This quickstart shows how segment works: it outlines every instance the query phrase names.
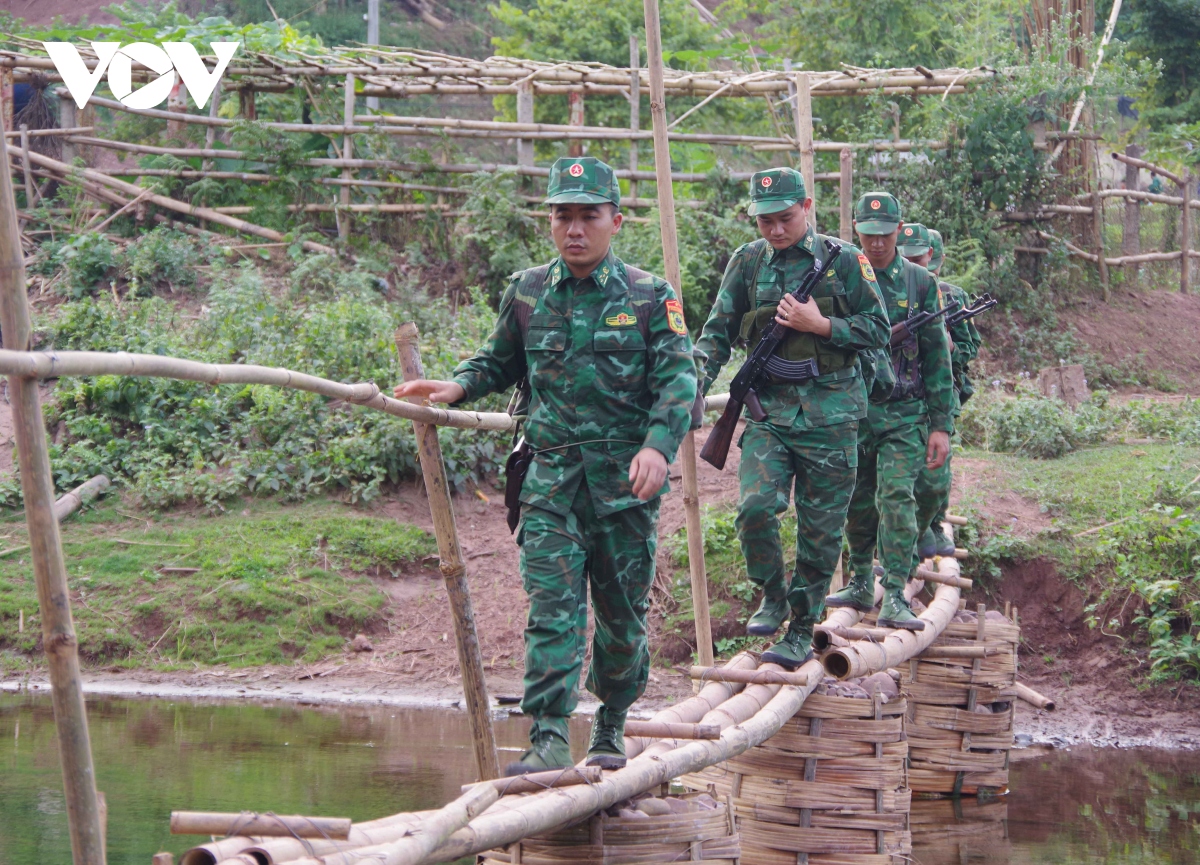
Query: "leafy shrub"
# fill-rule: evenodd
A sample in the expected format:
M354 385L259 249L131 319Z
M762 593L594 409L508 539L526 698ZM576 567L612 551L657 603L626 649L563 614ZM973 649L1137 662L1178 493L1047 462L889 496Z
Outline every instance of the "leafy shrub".
M1103 530L1099 539L1086 554L1089 566L1109 565L1112 575L1097 601L1089 607L1092 627L1122 627L1121 612L1111 622L1100 622L1095 614L1112 598L1134 596L1139 602L1132 624L1145 630L1149 646L1152 681L1165 681L1187 676L1200 679L1200 640L1196 631L1200 625L1200 581L1197 577L1197 564L1200 559L1200 521L1195 512L1180 507L1157 504L1148 510Z
M1015 396L1010 397L984 390L963 407L958 426L964 444L996 452L1014 453L1037 458L1058 458L1077 448L1101 443L1120 427L1122 411L1110 409L1105 393L1099 392L1075 410L1062 400L1044 396L1023 385Z
M150 292L156 285L165 284L171 287L194 286L197 274L196 268L208 262L212 256L211 248L180 232L161 226L135 239L125 250L125 270L134 291Z
M383 413L342 404L307 392L248 385L210 385L162 379L97 376L60 380L49 422L65 424L66 436L50 450L57 485L66 489L101 471L130 486L150 505L164 507L183 501L198 501L218 510L224 500L247 493L295 499L330 491L356 501L376 497L382 485L413 476L416 462L410 422ZM443 378L487 336L495 317L483 302L465 306L453 320L445 308L416 297L397 302L384 300L374 288L372 274L325 260L333 295L299 303L274 295L259 270L248 264L233 272L219 271L199 322L183 321L172 305L157 297L115 303L106 296L62 305L52 339L56 348L167 354L215 363L241 362L294 369L345 382L371 381L385 390L401 378L391 338L397 322L414 319L423 333L422 352L427 374ZM458 488L499 473L507 446L505 434L443 429L441 436L450 481ZM503 396L494 396L478 404L482 410L503 410ZM15 496L0 489L0 502Z
M122 259L121 253L113 242L104 235L91 233L69 236L59 247L48 249L50 261L63 269L62 293L71 298L78 299L92 294L102 287L100 281L115 276Z

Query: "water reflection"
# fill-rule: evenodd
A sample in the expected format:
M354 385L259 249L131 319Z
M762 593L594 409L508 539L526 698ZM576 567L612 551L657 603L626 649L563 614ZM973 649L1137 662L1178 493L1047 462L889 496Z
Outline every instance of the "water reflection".
M98 700L87 703L99 783L109 800L109 862L113 865L145 865L156 850L183 851L190 841L166 833L171 808L223 811L250 809L368 819L399 811L434 807L450 799L473 774L466 716L460 712L356 707L328 708L130 700ZM1013 765L1012 794L997 804L928 802L914 810L915 862L1159 863L1200 862L1200 753L1083 750L1049 754ZM39 865L71 861L50 701L46 696L0 695L0 864ZM524 745L526 726L519 718L499 722L496 733L506 760ZM577 749L586 741L586 720L572 730Z

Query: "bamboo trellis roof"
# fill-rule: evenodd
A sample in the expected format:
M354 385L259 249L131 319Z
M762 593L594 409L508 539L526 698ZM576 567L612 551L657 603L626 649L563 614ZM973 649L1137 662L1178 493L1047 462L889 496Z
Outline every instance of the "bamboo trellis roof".
M226 88L264 91L289 90L300 85L300 79L352 75L362 80L366 94L399 97L424 94L455 95L489 95L515 93L528 87L536 94L558 94L572 91L599 94L629 95L634 70L587 62L548 62L500 56L480 60L409 48L358 45L331 48L319 54L297 52L287 56L242 51L225 73ZM873 69L844 64L836 71L730 70L691 71L666 68L665 83L667 95L698 97L751 97L789 92L798 73L807 74L812 96L851 95L870 92L932 94L961 91L967 84L984 80L999 73L991 67L928 69L924 67ZM7 40L23 50L0 51L0 64L27 74L36 71L56 81L54 66L39 42L12 35ZM78 45L80 55L91 69L97 60L89 45ZM648 70L636 70L642 93L649 93Z

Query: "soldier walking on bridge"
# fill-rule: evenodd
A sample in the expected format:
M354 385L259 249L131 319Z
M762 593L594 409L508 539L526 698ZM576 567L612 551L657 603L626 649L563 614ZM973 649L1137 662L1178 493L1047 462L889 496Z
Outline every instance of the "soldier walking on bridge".
M942 467L935 469L924 468L920 473L914 490L917 506L917 524L922 533L918 543L917 558L922 559L936 555L949 556L954 554L954 544L942 528L948 506L952 482L951 459L949 454ZM967 373L969 362L977 356L981 338L971 319L965 319L950 327L951 359L955 397L954 420L959 416L962 406L975 391ZM928 229L928 245L924 241L924 235L919 235L916 242L908 242L900 247L901 254L911 262L925 267L937 277L944 262L944 248L942 236L936 230ZM963 308L971 304L966 291L958 286L939 279L938 286L946 303L956 303Z
M852 574L848 586L827 599L827 604L869 611L874 607L873 562L877 548L883 572L884 596L878 620L880 626L922 631L924 623L914 615L902 591L915 569L913 560L918 536L914 488L921 467L939 468L947 459L954 404L948 339L942 321L934 320L890 349L897 382L887 402L872 405L858 432L858 476L850 506L846 531L850 549ZM896 251L902 230L910 240L918 230L902 225L900 203L887 192L870 192L860 198L855 207L855 228L865 253L875 271L893 328L919 312L937 312L943 305L935 279L925 268L912 264Z
M594 722L587 763L611 769L625 766L623 734L627 710L645 690L648 675L647 614L655 560L660 496L667 491L667 467L688 430L696 391L696 369L680 302L669 283L621 262L610 247L622 224L619 188L611 168L593 157L559 159L551 169L548 196L551 233L560 255L549 264L515 273L501 299L496 327L485 347L457 367L453 381L414 381L396 387L394 395L457 404L528 382L528 407L524 435L533 455L520 490L520 570L531 605L526 630L523 711L533 718L530 749L505 771L516 774L572 765L568 730L584 656L588 591L592 594L595 629L587 687L602 701Z
M732 345L739 339L753 346L773 319L793 330L778 351L788 361L816 360L818 376L800 381L775 380L757 394L768 417L760 422L748 420L741 441L739 510L736 525L750 580L763 591L762 603L746 625L750 635L773 635L790 615L787 634L761 657L793 670L811 656L812 629L823 613L824 601L840 553L847 509L855 482L858 426L867 411L867 394L858 357L860 351L886 346L888 323L872 270L863 254L849 245L843 246L835 263L804 304L789 295L827 253L823 238L811 226L812 206L799 171L780 167L752 175L749 214L755 217L762 238L737 248L727 266L718 296L696 347L707 355L703 387L706 393L730 357ZM785 575L779 516L788 509L794 486L798 526L795 564L790 579Z

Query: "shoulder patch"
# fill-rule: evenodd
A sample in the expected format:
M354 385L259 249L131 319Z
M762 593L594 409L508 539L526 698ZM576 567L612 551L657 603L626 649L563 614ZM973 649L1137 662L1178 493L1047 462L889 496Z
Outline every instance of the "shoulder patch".
M868 281L875 282L876 280L875 273L866 256L860 252L857 257L861 273L863 278Z
M681 304L678 300L672 299L666 301L665 306L668 326L674 332L680 335L688 335L683 309Z

